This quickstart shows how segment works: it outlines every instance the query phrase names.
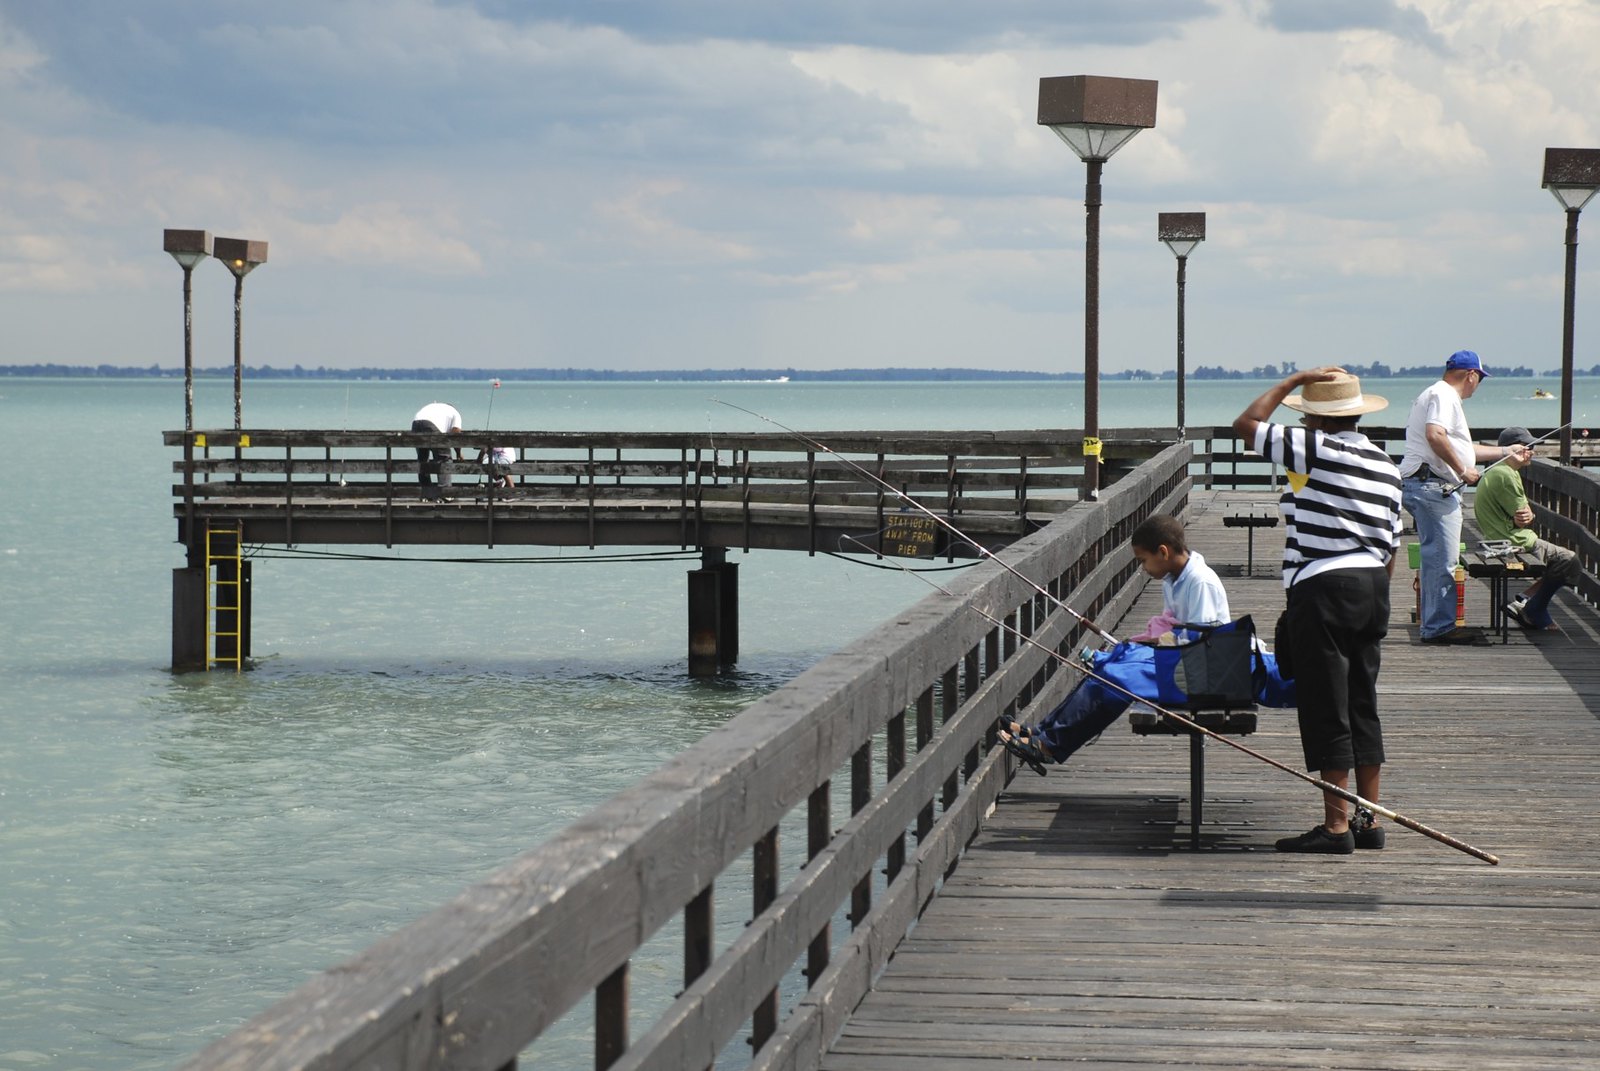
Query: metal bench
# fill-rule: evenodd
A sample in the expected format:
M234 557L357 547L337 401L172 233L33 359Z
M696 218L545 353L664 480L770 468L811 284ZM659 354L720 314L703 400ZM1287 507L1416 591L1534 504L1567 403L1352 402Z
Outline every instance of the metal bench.
M1247 562L1245 568L1245 576L1253 576L1253 538L1255 529L1259 527L1276 527L1279 523L1279 517L1275 514L1237 514L1224 517L1223 524L1227 527L1245 527L1247 531Z
M1167 705L1173 711L1218 734L1243 736L1256 732L1258 711L1252 667L1253 627L1211 637L1212 641L1186 647L1185 667L1192 682L1187 703ZM1149 709L1136 704L1127 714L1131 730L1136 735L1187 735L1190 743L1190 770L1189 819L1191 848L1198 849L1204 801L1204 759L1205 735Z

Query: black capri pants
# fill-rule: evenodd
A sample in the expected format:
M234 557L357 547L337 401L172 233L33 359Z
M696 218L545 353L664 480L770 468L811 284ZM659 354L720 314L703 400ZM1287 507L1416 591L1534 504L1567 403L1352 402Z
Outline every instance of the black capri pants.
M1295 582L1289 591L1287 622L1294 666L1299 725L1307 770L1347 770L1357 766L1382 764L1384 759L1381 725L1378 715L1376 685L1381 659L1381 642L1387 632L1390 607L1388 570L1381 567L1332 570Z

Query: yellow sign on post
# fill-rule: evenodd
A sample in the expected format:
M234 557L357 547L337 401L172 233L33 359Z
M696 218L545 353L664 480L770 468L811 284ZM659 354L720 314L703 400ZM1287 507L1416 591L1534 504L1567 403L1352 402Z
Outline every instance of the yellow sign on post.
M238 445L242 448L247 448L251 445L249 434L240 434Z
M1084 437L1082 444L1082 450L1083 456L1099 458L1102 453L1102 441L1096 437Z
M889 555L907 557L932 558L936 550L938 526L932 518L921 516L894 516L887 519L883 537L883 552Z

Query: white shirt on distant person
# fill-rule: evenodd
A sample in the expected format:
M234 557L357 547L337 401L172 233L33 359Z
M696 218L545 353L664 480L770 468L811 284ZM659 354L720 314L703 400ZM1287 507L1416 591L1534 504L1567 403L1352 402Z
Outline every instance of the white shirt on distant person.
M426 421L432 423L444 434L462 430L463 425L461 415L455 407L443 402L433 402L426 405L415 414L414 421Z

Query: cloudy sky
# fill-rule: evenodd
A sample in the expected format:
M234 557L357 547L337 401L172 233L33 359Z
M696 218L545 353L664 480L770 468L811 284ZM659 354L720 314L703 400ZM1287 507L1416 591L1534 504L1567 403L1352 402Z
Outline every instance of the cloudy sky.
M1430 362L1468 346L1492 363L1559 365L1563 220L1539 179L1544 146L1600 146L1600 4L1593 0L594 0L0 0L0 363L182 364L181 271L160 249L165 226L269 241L270 261L245 281L245 362L253 364L642 368L959 366L1081 371L1085 166L1035 118L1041 75L1099 74L1159 80L1158 126L1137 136L1104 168L1102 362L1107 369L1170 367L1174 345L1175 260L1155 238L1158 211L1206 211L1209 238L1188 263L1189 364ZM232 360L231 275L210 262L195 271L197 364ZM1580 252L1578 366L1600 361L1600 244Z

